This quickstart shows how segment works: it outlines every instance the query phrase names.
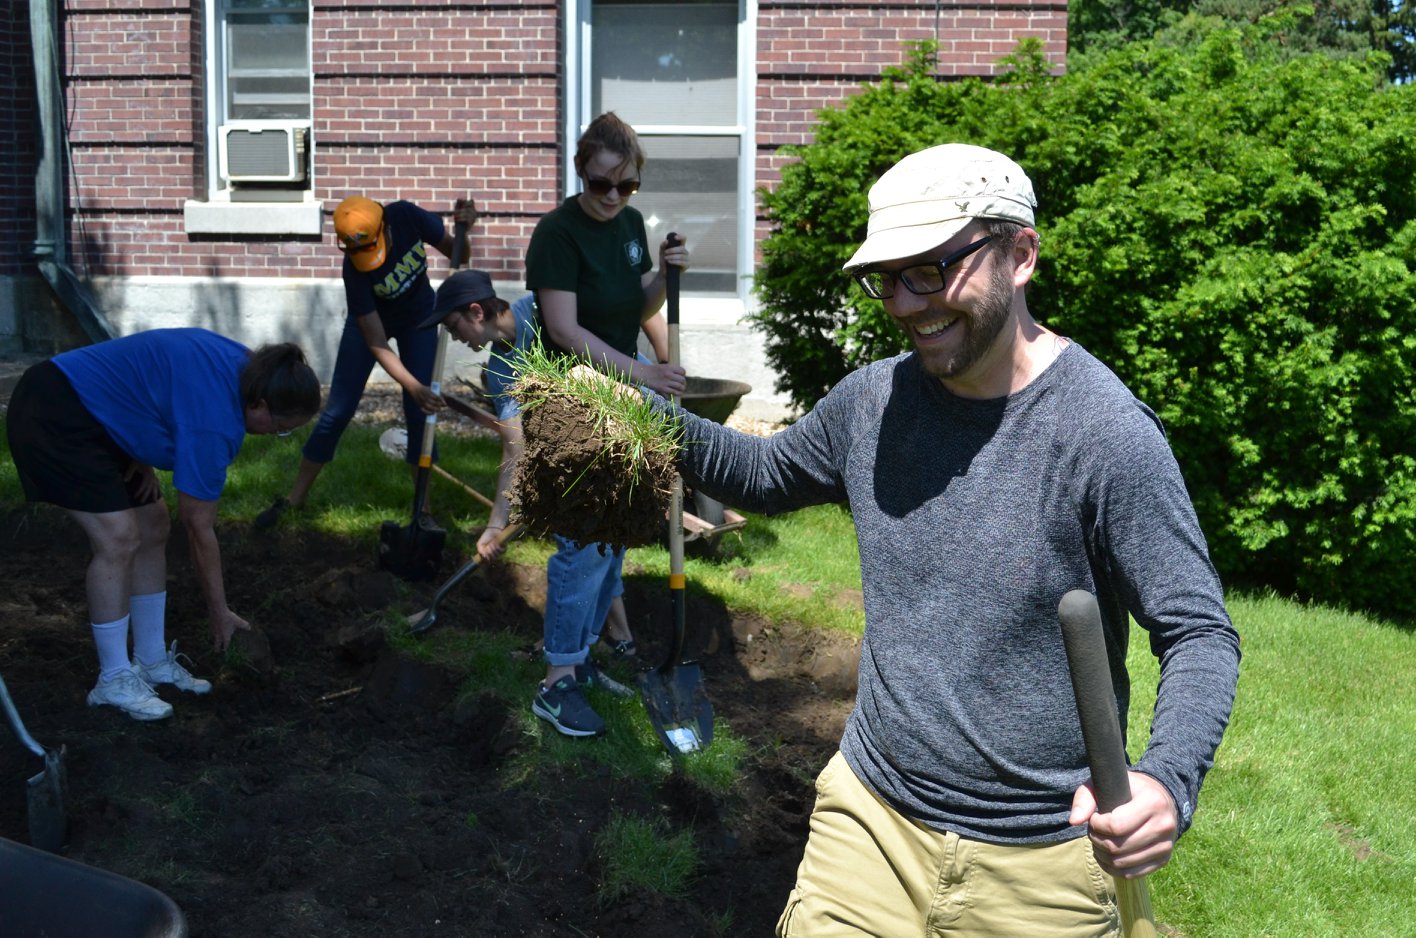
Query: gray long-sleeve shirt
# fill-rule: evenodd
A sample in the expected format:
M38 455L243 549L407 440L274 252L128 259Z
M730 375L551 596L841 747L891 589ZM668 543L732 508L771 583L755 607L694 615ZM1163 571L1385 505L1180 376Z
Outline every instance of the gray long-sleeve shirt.
M1158 779L1174 797L1184 831L1230 714L1237 678L1240 645L1184 484L1157 418L1100 362L1074 343L1028 387L1006 398L978 402L953 396L909 354L872 364L848 376L802 419L769 439L750 437L687 414L683 467L688 480L712 496L747 509L774 513L821 502L848 501L859 540L866 620L856 702L840 746L851 768L871 789L911 817L967 837L1003 843L1055 843L1083 833L1067 824L1072 793L1089 775L1057 619L1058 600L1071 588L1089 589L1099 598L1122 726L1126 724L1129 682L1125 667L1129 612L1148 633L1162 672L1150 744L1134 768Z

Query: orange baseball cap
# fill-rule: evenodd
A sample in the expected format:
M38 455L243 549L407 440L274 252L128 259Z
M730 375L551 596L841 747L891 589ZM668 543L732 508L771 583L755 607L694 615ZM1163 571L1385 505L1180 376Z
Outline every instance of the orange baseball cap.
M379 203L361 196L352 196L343 200L335 209L333 218L339 248L359 271L366 272L376 269L385 262L387 248L383 227L383 208Z

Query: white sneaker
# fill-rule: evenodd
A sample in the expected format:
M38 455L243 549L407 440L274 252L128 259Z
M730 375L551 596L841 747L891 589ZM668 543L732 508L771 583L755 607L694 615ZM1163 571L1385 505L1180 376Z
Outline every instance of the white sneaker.
M178 661L175 640L171 645L166 657L160 662L150 665L137 661L135 667L137 674L147 683L154 686L161 684L170 684L185 692L202 695L211 691L212 685L209 681L195 677ZM192 660L183 654L182 659Z
M135 669L128 669L109 681L100 680L88 694L87 701L90 706L108 705L117 707L135 719L144 721L164 719L172 715L173 707L159 698L151 686L143 680Z

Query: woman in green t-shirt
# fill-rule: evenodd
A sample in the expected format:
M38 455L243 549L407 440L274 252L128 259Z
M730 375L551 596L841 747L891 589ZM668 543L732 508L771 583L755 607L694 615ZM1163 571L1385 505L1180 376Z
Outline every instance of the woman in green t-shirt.
M535 293L541 316L542 338L548 347L581 357L595 367L624 381L648 387L665 396L681 395L687 386L685 369L667 361L667 324L657 314L666 297L665 266L688 267L687 246L660 243L658 272L654 270L642 215L627 202L638 189L645 156L633 129L611 112L597 116L578 141L574 163L583 191L544 216L534 230L527 253L527 288ZM592 736L604 731L604 723L585 700L583 689L594 684L630 691L604 679L588 655L620 586L623 551L557 538L558 551L548 560L548 589L544 627L547 674L533 701L532 711L567 736ZM638 333L642 327L657 352L657 364L636 356Z

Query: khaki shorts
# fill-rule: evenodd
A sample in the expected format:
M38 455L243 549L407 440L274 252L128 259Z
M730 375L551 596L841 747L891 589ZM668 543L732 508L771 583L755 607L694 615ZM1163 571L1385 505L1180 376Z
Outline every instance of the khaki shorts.
M818 777L816 802L810 821L810 833L795 885L777 927L778 938L821 938L825 936L904 936L1002 938L1006 936L1093 938L1121 935L1112 879L1097 865L1088 838L1042 846L1001 846L943 833L904 817L864 787L838 751Z

